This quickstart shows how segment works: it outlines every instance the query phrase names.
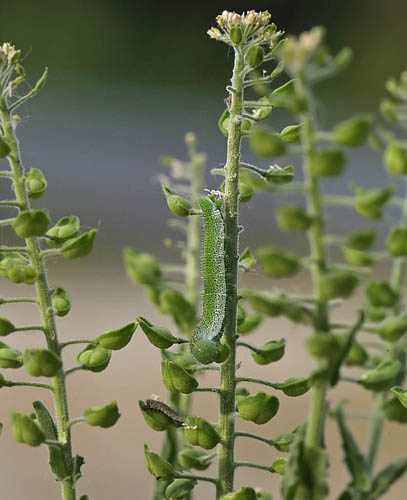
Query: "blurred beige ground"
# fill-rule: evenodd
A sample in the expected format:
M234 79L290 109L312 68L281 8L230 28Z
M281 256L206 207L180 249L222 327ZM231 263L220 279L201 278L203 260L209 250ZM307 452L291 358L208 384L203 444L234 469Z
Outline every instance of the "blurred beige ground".
M144 468L143 444L147 442L151 450L158 452L163 435L146 426L138 408L137 400L147 398L153 393L165 397L166 393L161 380L159 363L160 355L146 340L138 329L131 344L122 351L114 353L109 368L100 374L76 373L69 378L69 398L72 417L79 416L86 407L107 403L117 398L122 416L114 428L105 430L81 424L73 428L74 451L86 457L84 476L78 483L79 493L89 495L90 500L149 500L154 480ZM160 318L144 298L140 289L129 283L121 267L120 256L108 257L99 253L97 246L95 252L86 261L64 262L56 268L51 264L50 283L66 287L72 295L73 306L69 317L57 319L61 338L92 338L105 330L120 326L142 314L154 322L168 324L165 318ZM24 388L4 389L0 393L1 401L0 420L5 424L0 442L1 500L58 500L59 487L48 471L48 453L46 447L32 448L15 442L11 436L9 417L11 411L30 412L32 400L40 399L49 404L50 400L43 391ZM284 320L269 320L249 339L258 346L267 340L285 337L288 343L285 358L278 363L263 367L254 364L247 350L239 351L239 358L242 362L239 374L280 381L292 375L307 375L313 365L303 351L304 328L299 329ZM238 422L238 428L272 437L292 429L305 419L309 394L299 398L287 398L279 394L280 408L278 415L265 426ZM342 455L334 422L328 422L328 446L331 458L330 478L331 498L335 499L349 480L341 460ZM386 424L377 467L406 454L406 428L396 424ZM237 458L267 464L282 455L263 444L244 438L237 440ZM273 491L276 500L280 498L278 490L279 477L259 471L242 468L237 472L236 486L254 485ZM343 398L349 398L351 410L366 411L370 404L370 394L343 382L330 396L333 405ZM35 321L34 306L13 305L2 306L1 314L21 326ZM216 395L199 393L195 398L193 412L216 421ZM16 333L7 339L13 346L22 348L28 341L33 345L41 345L39 333ZM13 286L1 281L1 294L6 296L30 293L29 287ZM388 500L404 499L405 477L383 499ZM354 430L359 442L366 443L367 421L355 421ZM196 500L214 499L213 487L204 485L196 489ZM78 346L66 348L66 359L74 365ZM216 383L216 375L201 378L201 387ZM7 371L8 378L24 378L24 370ZM307 288L307 282L295 280L296 293ZM259 288L267 287L267 283L260 283Z

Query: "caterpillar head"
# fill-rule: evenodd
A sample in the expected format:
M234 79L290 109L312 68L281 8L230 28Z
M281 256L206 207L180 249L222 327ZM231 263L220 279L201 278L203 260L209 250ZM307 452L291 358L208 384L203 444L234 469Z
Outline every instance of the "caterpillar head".
M219 344L211 340L201 338L190 344L192 353L195 358L201 363L206 365L217 361L219 357Z

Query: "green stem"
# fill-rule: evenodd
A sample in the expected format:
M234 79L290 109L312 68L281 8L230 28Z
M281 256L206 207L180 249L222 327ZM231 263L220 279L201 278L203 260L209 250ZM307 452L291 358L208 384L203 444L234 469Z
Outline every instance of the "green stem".
M271 445L273 444L273 440L272 439L268 439L261 436L245 432L236 432L235 434L235 438L238 437L246 437L257 440L261 441L269 445Z
M383 415L381 408L385 400L385 395L382 391L381 393L375 395L375 409L373 419L369 431L367 450L366 456L367 458L367 463L370 471L374 470L373 469L379 446L380 438L382 433L384 420Z
M237 314L238 252L239 233L238 228L238 184L242 134L241 129L241 121L243 94L243 72L244 64L243 55L240 48L235 48L234 68L231 83L233 90L230 111L230 124L227 143L227 157L225 167L225 192L224 197L225 241L226 300L225 318L223 339L230 352L229 356L221 367L219 432L221 439L218 452L218 479L216 495L217 500L228 493L233 491L234 479L234 454L235 420L236 352Z
M249 462L235 462L234 465L235 468L240 467L245 467L258 469L263 470L270 472L271 472L270 467L259 464L257 464Z
M18 382L6 381L5 386L8 387L22 386L42 388L52 391L53 391L53 387L51 385L47 384L31 382L21 381L23 382Z
M37 237L26 238L27 248L23 250L29 253L32 265L38 276L35 284L44 332L48 348L59 356L60 352L54 314L51 299L51 293L48 283L45 267ZM73 462L70 430L68 425L69 416L64 372L62 370L52 379L58 434L58 441L62 444L64 461L68 472L67 478L62 481L62 495L64 500L75 500L76 496L73 474ZM3 124L5 137L11 149L8 158L14 178L14 191L21 210L31 210L25 182L25 174L20 155L18 140L15 134L6 100L2 98L0 102L1 119Z
M277 389L279 389L280 384L270 382L260 379L248 377L238 377L235 379L236 383L243 382L247 382L256 383Z
M211 477L204 476L191 474L184 473L180 473L175 477L179 478L188 479L194 479L200 481L204 481L209 482L213 484L217 485L217 480Z

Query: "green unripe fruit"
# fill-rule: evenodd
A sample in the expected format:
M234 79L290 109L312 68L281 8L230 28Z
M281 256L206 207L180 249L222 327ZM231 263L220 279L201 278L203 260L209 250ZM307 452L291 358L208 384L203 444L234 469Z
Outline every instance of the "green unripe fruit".
M238 26L232 26L229 33L231 41L236 45L239 45L241 42L242 41L243 35L242 29Z
M365 143L372 129L374 120L372 116L368 114L360 114L338 124L333 131L335 140L340 143L349 146L359 146Z
M71 300L69 295L65 289L59 287L54 290L52 297L52 305L55 311L56 315L62 317L66 316L69 312L71 308Z
M274 133L265 127L254 127L249 137L250 145L254 153L262 157L272 157L282 155L286 152L286 143L281 139L279 135Z
M389 389L393 385L396 378L401 368L401 363L397 360L390 360L386 361L383 361L375 368L366 372L360 377L360 381L363 386L367 389L375 391L383 391Z
M162 349L166 349L177 343L177 340L171 333L167 328L153 325L146 319L140 316L137 320L146 336L151 343L156 347Z
M58 245L65 242L70 239L76 237L80 229L80 219L76 216L65 216L59 220L56 224L47 231L46 235L52 238L47 242L52 245Z
M106 331L95 339L95 342L100 346L106 349L113 350L119 350L126 346L130 341L137 327L137 323L130 323L118 329Z
M215 362L221 364L228 358L230 353L230 349L228 345L224 343L221 343L218 348L218 354L216 359Z
M273 109L267 96L264 96L259 99L258 100L257 102L263 106L256 108L255 112L253 114L254 118L258 121L260 121L264 120L270 116L272 112L272 108Z
M288 126L283 129L280 134L281 139L285 142L290 144L299 142L301 138L301 129L303 125L302 122L301 124Z
M281 315L283 311L284 307L284 302L279 298L268 292L250 292L244 295L246 299L254 310L260 313L266 314L268 316L275 317Z
M376 322L376 323L381 321L385 318L387 313L386 310L370 306L369 305L366 309L366 316L369 321Z
M318 152L313 153L310 160L310 167L314 175L324 177L330 177L339 176L342 172L344 168L346 160L345 154L340 150L323 150Z
M7 319L2 317L0 317L0 336L6 336L15 331L16 327Z
M395 395L401 404L406 408L407 408L407 390L403 389L402 387L396 386L391 388L391 392Z
M46 190L47 186L47 182L41 170L36 168L31 168L29 172L26 175L26 185L28 190L28 194L30 198L35 199L40 198Z
M273 500L271 493L265 492L257 492L257 500Z
M293 377L286 380L282 383L276 384L276 388L281 391L286 395L291 397L295 397L300 396L306 393L311 387L311 382L309 378L299 377Z
M157 454L149 451L148 447L145 443L144 447L145 459L146 466L149 472L156 477L168 480L173 478L175 475L175 471L173 466L167 461L163 459Z
M206 470L211 465L212 459L210 456L203 452L190 447L184 447L178 454L178 461L183 468L189 469L193 468L197 470L202 471Z
M135 249L129 247L125 247L123 255L127 274L131 281L142 284L149 285L155 284L161 276L161 271L157 260L152 256L146 253L139 252Z
M391 342L395 342L401 338L407 331L407 315L398 316L394 315L389 315L382 321L378 327L378 332L382 339Z
M193 479L184 479L180 478L174 480L165 490L166 499L169 500L176 499L180 499L184 498L193 490L197 483L197 480Z
M170 392L180 392L186 394L193 392L198 386L198 381L193 377L185 370L181 367L175 363L167 360L163 360L161 364L162 370L162 375L164 384Z
M3 369L11 368L15 369L19 368L23 365L22 354L19 350L8 348L0 348L0 368L5 368Z
M296 98L295 91L295 87L294 80L290 80L278 88L273 91L269 98L270 102L273 106L284 107L292 107L293 103Z
M168 188L164 186L162 186L163 191L166 198L167 204L170 210L177 215L182 216L186 216L190 215L190 210L191 212L192 207L189 201L182 197L178 195L174 192Z
M349 272L341 271L331 271L323 275L321 282L321 291L324 298L328 300L336 298L346 298L351 296L358 283L358 278L353 274Z
M117 403L118 402L114 401L108 405L102 406L95 406L88 408L84 411L84 416L87 423L92 426L96 426L104 428L108 428L114 426L120 417L119 409L118 408Z
M387 120L391 122L395 123L398 121L398 117L395 103L389 99L383 99L380 104L380 111L383 117Z
M291 444L294 441L295 435L294 431L289 433L283 433L273 440L273 446L279 451L284 452L288 452Z
M221 496L221 500L257 500L257 496L255 490L252 488L248 487L244 487L237 492L233 492L229 493L222 497Z
M345 258L347 262L353 265L365 267L369 267L373 265L375 261L374 260L373 256L368 253L351 248L343 247L343 253Z
M91 345L86 347L83 351L78 354L77 359L78 363L84 366L85 369L94 372L98 373L106 369L110 361L111 355L111 351L102 347L95 347Z
M96 235L96 230L91 230L91 231L84 233L81 235L64 243L61 249L61 252L64 257L68 259L74 259L78 258L85 257L92 251L95 237Z
M46 439L44 434L41 430L37 424L30 416L17 413L12 413L11 416L12 433L16 441L26 444L30 446L35 447L41 445Z
M397 398L395 397L385 401L381 408L381 409L387 420L391 421L395 421L401 423L407 423L407 408L403 406Z
M305 306L299 302L294 300L286 300L284 304L283 310L283 314L289 319L293 322L297 323L306 324L310 324L312 320L309 309Z
M194 446L199 446L204 449L208 450L214 448L220 441L220 437L218 433L214 427L208 422L204 419L200 417L194 416L188 416L185 423L185 436L188 443Z
M0 136L0 158L4 158L9 155L10 151L11 153L11 148L2 136Z
M336 337L332 335L324 333L318 333L306 339L306 346L309 353L313 356L317 358L330 358L334 356L338 351L340 346L338 341Z
M393 188L385 188L381 190L372 191L368 191L362 188L358 188L356 193L355 202L355 208L358 213L366 217L374 219L380 218L382 215L382 210L384 206L388 201L393 193Z
M277 414L279 407L279 400L274 396L270 396L263 392L259 392L254 395L250 395L239 399L237 403L237 407L239 415L242 419L253 422L259 425L265 424L273 418Z
M243 322L239 324L237 329L238 333L243 335L249 333L259 326L263 318L264 317L260 314L253 314L255 315L250 315L246 316Z
M306 212L302 207L293 205L289 205L283 206L277 208L276 218L279 226L283 229L289 231L304 231L308 230L312 223L312 219Z
M252 68L254 68L260 65L263 61L264 55L264 51L262 47L257 45L253 46L251 46L247 51L245 55L245 60L248 65Z
M387 237L385 243L387 249L390 254L394 257L403 257L407 256L407 227L393 227Z
M346 237L345 245L350 248L361 251L367 250L371 247L374 242L376 235L375 231L371 230L361 230L352 233Z
M345 359L344 364L347 366L364 366L367 361L369 357L367 352L365 348L357 341L353 341L352 345ZM347 336L336 335L342 347L347 341Z
M371 305L378 307L392 307L398 302L399 298L399 294L393 289L389 283L382 281L372 281L367 284L366 289L366 294Z
M53 377L58 374L62 367L62 361L56 354L49 350L45 349L28 349L24 351L23 358L24 365L27 371L31 376L38 377L38 376Z
M258 249L257 254L264 271L270 278L278 279L291 277L298 273L300 269L300 262L297 256L290 252L270 247L266 247Z
M228 109L225 109L220 118L218 122L218 126L220 130L225 137L227 137L229 133L230 123L230 113ZM248 135L247 134L250 130L252 126L252 122L250 120L246 119L242 119L241 124L241 130L243 134L244 135Z
M399 176L407 174L407 148L400 145L395 142L390 142L387 146L385 151L384 160L385 165L389 174Z
M277 166L273 166L269 168L269 169L266 173L266 179L270 184L277 185L282 185L290 183L294 177L294 168L290 165L281 168Z
M41 210L26 210L19 213L13 223L13 227L17 235L22 238L29 238L35 236L41 236L45 234L50 224L50 219L47 213Z
M283 458L279 458L272 463L271 468L271 472L273 472L283 476L285 474L287 463L287 459Z
M285 350L285 339L282 339L278 341L270 341L257 350L259 351L251 354L255 362L260 365L266 365L280 360L284 356Z
M159 296L159 306L162 313L171 314L176 322L184 332L190 330L195 324L196 317L195 316L195 310L191 303L185 298L183 294L178 291L167 288L162 291Z
M250 201L254 193L254 189L250 186L249 185L244 183L245 182L239 182L239 196L240 202L244 203Z
M158 431L164 431L175 424L169 416L164 413L150 408L146 405L144 401L139 400L139 406L145 421L153 430Z

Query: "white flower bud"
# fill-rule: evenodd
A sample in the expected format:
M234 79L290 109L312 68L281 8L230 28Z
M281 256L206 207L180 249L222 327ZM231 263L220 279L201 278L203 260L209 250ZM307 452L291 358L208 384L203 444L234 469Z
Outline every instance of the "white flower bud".
M251 25L255 23L255 15L252 13L250 13L247 17L247 21L246 19L247 24Z
M239 14L235 13L232 18L232 24L236 25L240 23L241 19L241 16Z

